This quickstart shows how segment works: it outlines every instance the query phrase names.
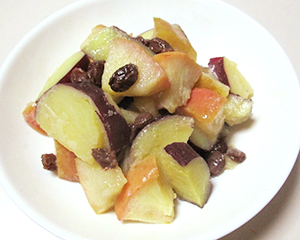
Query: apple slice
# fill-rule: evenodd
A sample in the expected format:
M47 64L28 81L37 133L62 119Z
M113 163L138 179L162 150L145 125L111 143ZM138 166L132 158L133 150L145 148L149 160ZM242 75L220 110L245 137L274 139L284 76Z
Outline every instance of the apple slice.
M96 40L99 33L100 32L104 29L108 27L102 24L99 24L95 26L91 29L91 32L81 45L81 49L85 48L83 47L89 47L87 46L95 44L95 47L97 47L97 45L98 45ZM109 32L111 30L105 30Z
M226 85L217 79L215 75L211 72L209 71L207 72L203 71L200 77L197 82L196 81L195 87L201 88L205 88L210 89L225 97L227 97L229 93L230 88Z
M157 152L161 152L165 146L171 143L176 142L187 142L191 134L192 134L194 121L192 118L183 116L175 115L170 115L162 118L149 124L140 131L134 140L131 147L130 152L128 159L129 163L128 166L133 166L139 163L146 157L150 155L156 155Z
M227 99L215 92L209 89L201 88L194 88L191 93L191 97L190 98L185 106L180 107L179 111L187 116L193 117L195 121L195 125L206 135L211 138L215 138L219 134L223 127L224 123L224 118L225 118L223 113L225 104Z
M174 217L174 201L175 195L171 187L160 175L157 165L155 156L150 155L145 158L140 163L129 169L128 173L126 174L127 182L119 196L117 197L115 205L115 211L119 220L123 220L138 221L150 223L169 223L173 221Z
M72 152L70 151L62 145L57 141L55 140L56 159L57 171L58 177L62 179L70 181L77 182L79 181L77 173L76 165L75 161L76 155Z
M227 99L228 99L225 105L224 112L225 117L225 121L228 125L232 126L236 124L239 124L244 122L250 118L252 112L253 102L251 99L247 99L242 97L238 95L230 94Z
M211 58L208 65L216 75L221 82L229 86L230 88L230 92L234 94L240 95L240 96L248 99L252 97L254 93L253 89L251 86L239 70L236 63L232 61L225 57L218 57L214 58Z
M91 33L86 40L82 43L81 48L82 51L84 52L91 58L95 61L104 60L106 60L110 50L110 41L113 39L118 38L122 38L131 39L131 37L125 32L114 26L108 27L106 27L102 25L99 26L99 25L94 28L93 28Z
M45 84L42 90L39 94L38 98L39 100L40 96L50 88L59 82L62 83L66 83L70 82L70 75L73 69L76 68L80 68L86 71L90 62L88 57L81 51L75 53L65 60L54 72L48 79Z
M203 207L207 201L210 191L210 172L207 164L203 158L196 152L193 149L190 145L184 142L175 142L166 146L159 156L158 163L160 167L166 174L168 178L171 185L177 194L179 198L193 203L201 207Z
M186 36L179 25L175 24L173 24L173 25L166 21L160 18L154 18L154 28L152 38L158 37L168 42L175 51L187 53L189 57L195 61L196 61L197 55L196 51L195 50Z
M158 54L153 57L155 61L157 61L163 69L167 75L170 83L170 87L162 92L158 94L157 99L160 108L166 108L170 113L174 113L177 107L184 105L190 97L191 90L199 78L202 72L201 66L199 65L186 54L181 52L167 52L165 53Z
M82 83L73 83L57 84L43 94L37 103L36 117L36 121L47 134L55 139L81 159L91 164L95 161L92 155L92 149L97 148L106 148L119 154L129 142L129 137L130 129L125 119L119 112L116 105L113 105L113 101L104 93L102 89L91 83L86 82Z
M121 169L117 166L116 168L110 169L103 169L99 164L94 161L94 163L90 164L76 157L76 166L78 174L79 180L84 190L86 196L90 205L96 214L104 213L113 207L115 203L116 198L121 192L123 187L127 181L123 174Z
M25 121L31 128L43 135L47 135L47 134L43 129L42 130L40 126L36 121L36 103L34 102L30 102L32 103L27 104L26 108L23 110L22 114Z
M160 66L145 50L140 44L136 42L131 40L118 38L111 41L110 45L110 49L105 66L104 72L102 78L102 87L104 91L117 96L146 96L154 94L163 90L167 88L170 84L166 75L163 70ZM113 91L109 84L109 80L116 71L127 64L133 64L137 66L138 74L138 78L136 82L127 90L122 92L117 92Z

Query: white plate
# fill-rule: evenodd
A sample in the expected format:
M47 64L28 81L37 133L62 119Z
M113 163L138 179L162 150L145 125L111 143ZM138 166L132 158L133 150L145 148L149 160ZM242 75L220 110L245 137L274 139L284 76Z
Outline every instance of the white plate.
M47 19L30 32L16 47L1 68L0 77L1 114L0 125L0 177L1 183L12 199L29 217L54 234L65 239L166 239L214 239L222 237L245 223L260 211L275 195L287 178L296 160L300 143L300 114L299 110L300 94L298 81L290 62L282 49L269 33L256 22L238 10L220 1L208 0L176 0L147 0L141 1L137 0L125 1L118 0L88 1L78 2L63 9ZM88 204L80 185L61 180L49 172L42 169L40 158L41 154L54 151L53 141L40 135L29 128L22 118L21 113L28 102L35 99L49 75L70 55L78 50L81 43L90 32L91 28L96 24L115 25L128 32L137 34L153 27L153 16L163 18L172 23L178 23L184 30L198 53L198 62L206 66L210 58L224 55L238 63L240 70L255 89L253 116L251 121L237 132L230 141L247 154L247 160L232 171L228 171L213 180L213 190L207 205L202 209L186 202L179 202L176 212L176 220L171 224L154 225L130 223L126 224L119 222L113 212L96 216Z

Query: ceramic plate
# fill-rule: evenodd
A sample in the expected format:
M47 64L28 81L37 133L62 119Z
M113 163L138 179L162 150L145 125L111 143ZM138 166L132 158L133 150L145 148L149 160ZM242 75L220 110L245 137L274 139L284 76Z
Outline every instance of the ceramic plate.
M54 234L64 239L120 239L161 239L165 240L194 239L214 239L219 238L236 229L256 215L276 194L287 178L295 162L299 149L300 116L299 114L300 94L298 81L290 62L282 49L271 35L255 21L240 11L220 1L208 0L163 0L126 1L116 0L100 0L96 1L80 1L65 8L45 20L34 29L18 44L2 67L0 75L1 116L0 123L0 178L3 186L14 201L29 217ZM136 35L153 27L153 17L160 17L172 23L177 23L182 27L198 54L198 64L207 65L210 57L225 56L238 63L239 68L255 90L253 114L251 119L239 129L231 140L232 144L247 153L247 160L234 169L212 180L213 188L208 202L203 209L191 204L179 201L174 222L170 224L152 224L122 223L117 220L114 211L101 215L95 215L88 203L80 185L58 179L55 175L42 169L40 157L43 153L53 152L54 148L52 140L37 133L30 129L23 120L21 114L27 103L35 99L48 77L68 56L79 50L80 45L90 32L91 28L98 24L115 25L129 33Z

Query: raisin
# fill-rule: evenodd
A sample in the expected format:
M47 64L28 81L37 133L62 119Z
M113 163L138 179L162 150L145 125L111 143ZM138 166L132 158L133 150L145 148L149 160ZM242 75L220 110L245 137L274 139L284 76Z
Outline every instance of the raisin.
M122 67L115 71L109 81L109 85L110 85L113 91L118 92L123 92L127 90L137 81L138 77L138 70L137 66L131 63Z
M117 167L118 165L118 163L115 151L109 151L108 149L104 148L94 148L96 149L92 149L92 155L97 163L104 169L112 169Z
M170 45L169 43L164 40L160 38L154 38L150 40L149 40L147 44L147 45L151 51L152 51L156 54L166 52L174 51L174 50Z
M223 140L225 139L219 139L215 145L214 143L213 150L214 150L218 151L224 154L227 152L228 148L227 143Z
M91 81L92 82L99 87L103 86L102 85L101 83L102 77L104 70L105 61L103 60L99 60L101 61L91 62L90 62L88 67L87 74L89 78Z
M74 68L71 73L70 76L71 82L74 83L78 83L85 82L89 81L89 78L87 72L83 70L80 68Z
M206 161L208 165L211 175L212 176L216 176L223 172L225 165L225 155L218 151L212 151L206 159Z
M135 39L143 44L149 48L153 53L158 54L160 53L174 51L174 50L167 41L164 40L160 38L156 38L158 37L149 40L144 38L140 36L139 36L135 38Z
M56 155L51 153L52 154L44 154L41 156L42 160L43 168L50 171L55 171L57 169L56 160Z
M137 116L134 122L134 125L139 128L142 128L151 123L154 119L153 115L149 112L144 112L146 113L142 113Z
M246 157L245 153L235 148L229 147L226 153L226 154L230 159L234 161L239 163L243 162L246 158Z

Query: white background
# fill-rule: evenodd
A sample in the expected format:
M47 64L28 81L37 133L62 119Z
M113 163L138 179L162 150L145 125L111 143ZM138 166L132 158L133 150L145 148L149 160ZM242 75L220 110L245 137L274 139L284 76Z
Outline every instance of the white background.
M275 240L280 239L290 240L299 239L300 233L300 209L299 205L300 201L300 158L298 155L298 160L290 176L282 188L272 201L256 216L246 224L234 232L221 239L224 240L230 240L234 239L251 240L257 239L264 240ZM300 79L300 0L253 0L249 1L233 0L224 0L228 3L240 9L252 17L264 26L277 40L286 52L292 63L297 73L298 79ZM37 24L56 11L76 0L25 0L1 1L0 28L0 65L2 64L15 45ZM54 240L58 238L43 229L31 220L20 210L12 202L0 186L0 239L7 239L5 240L29 238L32 240L38 239L49 240Z

